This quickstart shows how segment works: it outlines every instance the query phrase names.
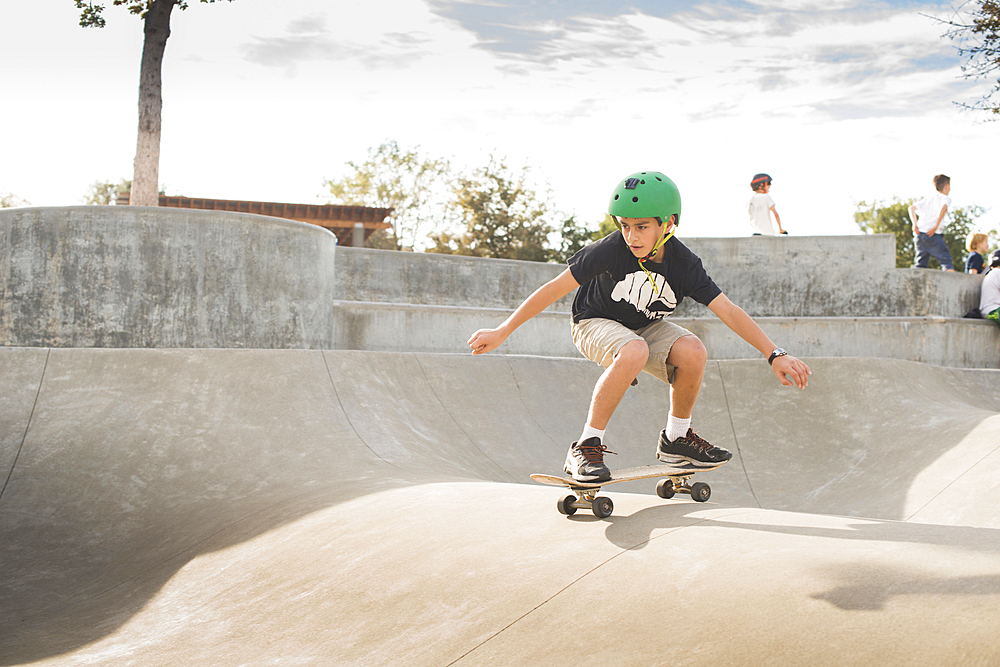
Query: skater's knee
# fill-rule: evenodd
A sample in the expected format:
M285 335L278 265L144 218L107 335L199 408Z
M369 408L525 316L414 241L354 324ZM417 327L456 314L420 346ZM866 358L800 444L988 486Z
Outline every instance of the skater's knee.
M704 367L707 362L707 350L701 340L693 335L685 335L676 341L672 347L667 362L676 367Z
M649 354L649 348L647 343L643 340L632 340L624 345L619 351L615 357L614 365L627 368L641 370L648 360Z

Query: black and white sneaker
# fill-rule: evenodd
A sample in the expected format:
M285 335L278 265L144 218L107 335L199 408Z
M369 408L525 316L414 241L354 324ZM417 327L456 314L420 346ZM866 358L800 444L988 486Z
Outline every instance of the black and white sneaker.
M688 464L696 466L715 466L727 462L732 458L732 454L728 450L712 445L689 428L686 435L671 442L667 439L665 430L661 432L657 450L657 458L664 463L673 464Z
M592 437L578 443L574 442L569 449L564 467L565 472L571 476L574 480L582 482L603 482L611 479L611 473L608 467L603 463L603 454L606 452L614 454L603 445L598 437Z

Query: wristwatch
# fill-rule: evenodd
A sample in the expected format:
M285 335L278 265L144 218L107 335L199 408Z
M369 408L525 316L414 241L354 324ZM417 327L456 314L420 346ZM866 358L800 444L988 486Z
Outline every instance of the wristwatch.
M774 350L771 354L768 359L768 363L773 365L773 361L778 357L787 355L788 353L782 348L779 347L774 349Z

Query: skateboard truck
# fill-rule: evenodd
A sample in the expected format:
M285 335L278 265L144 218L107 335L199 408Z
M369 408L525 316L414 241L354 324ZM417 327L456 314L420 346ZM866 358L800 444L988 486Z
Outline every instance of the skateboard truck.
M576 495L568 495L559 500L557 506L559 512L567 516L572 515L579 509L589 509L599 518L606 518L612 514L614 506L613 502L610 498L599 496L600 487L569 487ZM659 481L656 487L656 492L659 497L666 499L672 498L677 493L689 494L697 502L706 502L711 497L711 487L702 481L689 485L688 480L696 473L692 472L685 474L671 475Z
M690 486L687 481L692 477L694 473L670 476L660 480L657 484L656 491L658 496L665 499L669 499L677 493L685 493L691 495L692 499L698 502L705 502L711 497L711 489L709 485L703 482L696 482Z
M724 464L720 463L714 465L698 466L681 464L665 465L660 464L612 470L610 479L599 482L582 482L569 478L559 477L542 473L536 473L529 476L535 481L546 484L561 486L571 491L573 495L567 495L558 500L557 510L564 515L572 515L582 509L591 511L599 518L606 518L612 514L614 507L612 499L597 495L602 487L620 482L654 478L663 478L657 483L656 492L659 497L668 499L677 494L689 494L694 501L704 503L711 497L711 488L704 482L689 483L690 478L696 474L713 470Z
M568 495L559 500L557 507L560 513L568 516L572 515L579 509L589 509L599 518L606 518L612 514L614 505L610 498L597 496L600 487L595 488L572 488L576 495Z

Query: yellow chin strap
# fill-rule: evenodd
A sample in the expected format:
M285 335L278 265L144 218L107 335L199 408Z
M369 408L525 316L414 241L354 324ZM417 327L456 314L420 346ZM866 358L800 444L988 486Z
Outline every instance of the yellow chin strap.
M642 269L653 288L655 294L659 297L660 293L652 273L643 264L652 257L674 234L676 230L676 222L669 234L663 235L659 241L654 246L651 252L644 257L638 260L639 266Z

